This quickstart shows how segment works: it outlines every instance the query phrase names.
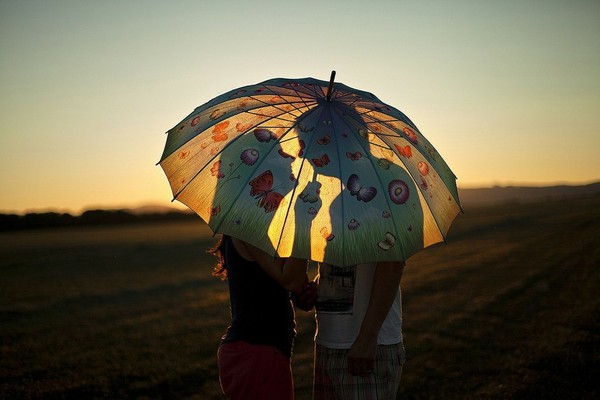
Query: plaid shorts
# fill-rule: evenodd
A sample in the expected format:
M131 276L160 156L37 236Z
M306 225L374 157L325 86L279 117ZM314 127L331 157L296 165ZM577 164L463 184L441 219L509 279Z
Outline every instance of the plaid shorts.
M315 345L315 361L313 391L313 400L353 400L357 399L368 400L395 399L400 383L402 369L405 359L404 346L400 343L393 345L382 345L378 346L374 369L373 373L366 377L353 376L348 373L347 354L350 349L332 349L319 345Z

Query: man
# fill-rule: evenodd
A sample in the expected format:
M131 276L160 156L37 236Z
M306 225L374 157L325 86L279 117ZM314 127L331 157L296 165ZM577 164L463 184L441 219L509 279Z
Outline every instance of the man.
M404 266L404 262L381 262L347 267L338 267L326 264L320 264L318 296L316 306L317 330L315 337L315 358L313 392L313 400L342 399L395 399L399 386L405 355L402 340L402 321L400 283Z

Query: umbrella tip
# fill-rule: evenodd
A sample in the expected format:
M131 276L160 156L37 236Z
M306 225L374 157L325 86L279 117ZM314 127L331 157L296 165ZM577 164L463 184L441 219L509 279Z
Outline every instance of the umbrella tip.
M331 101L331 98L334 81L336 73L336 71L334 70L332 70L330 78L330 80L327 92L327 101Z

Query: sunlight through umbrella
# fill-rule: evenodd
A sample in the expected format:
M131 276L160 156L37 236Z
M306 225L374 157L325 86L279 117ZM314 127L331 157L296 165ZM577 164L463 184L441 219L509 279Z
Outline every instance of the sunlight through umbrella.
M274 79L232 90L199 107L168 132L167 140L160 164L168 178L174 197L200 215L215 233L227 234L244 240L275 256L305 258L341 266L373 261L404 260L425 247L443 241L460 208L455 176L431 144L402 112L382 102L372 94L334 82L335 71L328 82L311 78L295 79Z

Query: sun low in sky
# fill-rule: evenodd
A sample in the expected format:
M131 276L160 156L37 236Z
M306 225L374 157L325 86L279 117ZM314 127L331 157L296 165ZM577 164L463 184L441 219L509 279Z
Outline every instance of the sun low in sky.
M228 90L276 77L328 79L331 70L337 70L336 81L369 92L404 112L433 144L458 177L459 188L514 184L545 185L560 183L577 184L600 180L600 3L596 0L499 2L485 1L370 1L288 2L128 1L124 2L58 1L0 1L0 171L0 212L23 212L52 209L77 213L92 206L109 208L168 203L172 194L158 162L165 142L164 133L200 105Z

